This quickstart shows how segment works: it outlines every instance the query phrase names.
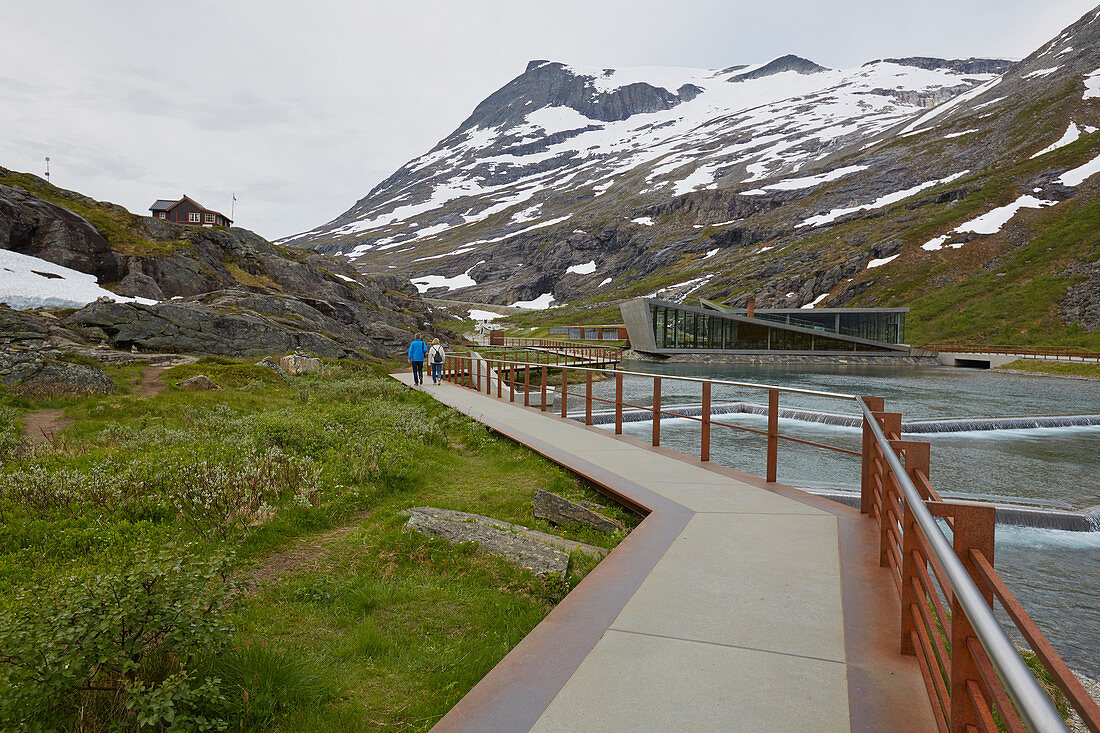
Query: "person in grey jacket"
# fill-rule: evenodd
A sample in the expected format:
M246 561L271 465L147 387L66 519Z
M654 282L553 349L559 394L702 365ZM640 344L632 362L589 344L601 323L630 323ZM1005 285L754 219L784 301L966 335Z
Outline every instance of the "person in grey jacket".
M427 360L431 367L431 376L434 384L440 384L443 380L442 371L446 356L445 350L441 345L438 338L434 338L427 355Z

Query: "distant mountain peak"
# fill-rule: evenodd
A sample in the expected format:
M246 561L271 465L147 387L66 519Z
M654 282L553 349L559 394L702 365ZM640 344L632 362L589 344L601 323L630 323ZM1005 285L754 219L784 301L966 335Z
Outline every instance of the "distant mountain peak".
M754 70L736 75L728 80L732 82L738 82L762 78L776 74L791 71L805 75L830 71L827 67L821 66L809 60L792 54L788 54L777 58L770 62Z

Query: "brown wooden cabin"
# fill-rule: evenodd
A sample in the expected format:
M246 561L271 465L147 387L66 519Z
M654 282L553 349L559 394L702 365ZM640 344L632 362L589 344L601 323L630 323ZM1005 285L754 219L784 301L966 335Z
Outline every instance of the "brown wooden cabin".
M233 221L219 212L205 208L185 195L177 201L167 200L157 200L150 208L153 217L175 223L205 226L231 226Z

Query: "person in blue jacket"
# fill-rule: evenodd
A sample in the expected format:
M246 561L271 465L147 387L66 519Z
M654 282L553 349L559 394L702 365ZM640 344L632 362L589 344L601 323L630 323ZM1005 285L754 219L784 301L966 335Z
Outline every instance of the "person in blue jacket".
M411 343L408 352L408 360L413 369L414 381L415 385L423 385L423 366L427 351L427 344L422 340L421 333L417 332L414 336L414 340Z

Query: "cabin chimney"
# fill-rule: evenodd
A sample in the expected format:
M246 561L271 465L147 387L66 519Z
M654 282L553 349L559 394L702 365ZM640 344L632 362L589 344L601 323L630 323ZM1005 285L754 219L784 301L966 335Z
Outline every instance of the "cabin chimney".
M756 302L755 296L749 296L747 304L747 317L754 317Z

